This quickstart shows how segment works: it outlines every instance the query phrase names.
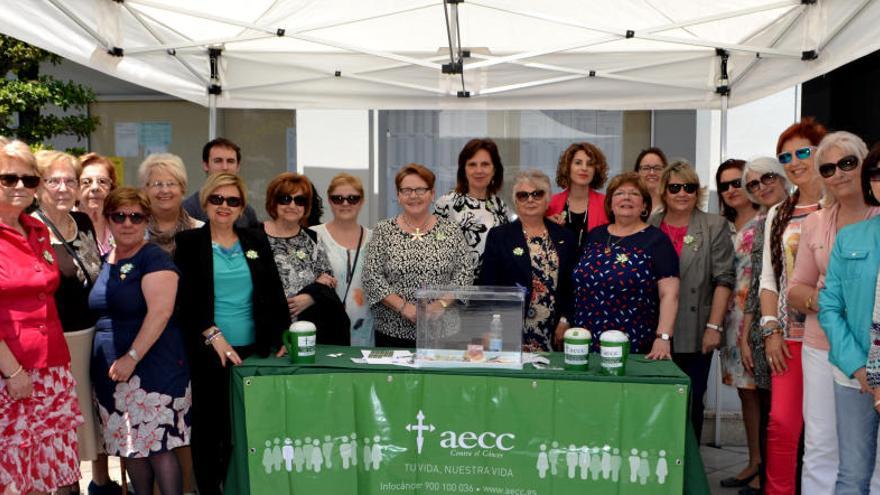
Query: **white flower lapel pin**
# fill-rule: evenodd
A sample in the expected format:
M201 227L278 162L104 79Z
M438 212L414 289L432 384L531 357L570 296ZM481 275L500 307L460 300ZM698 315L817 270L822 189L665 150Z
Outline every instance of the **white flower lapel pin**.
M120 279L123 280L127 277L127 275L134 267L135 266L131 263L127 263L120 267Z
M515 247L513 250L513 254L517 256L522 256L524 252L524 250L520 247Z
M245 256L249 259L253 260L258 259L258 254L255 250L251 249L246 251Z

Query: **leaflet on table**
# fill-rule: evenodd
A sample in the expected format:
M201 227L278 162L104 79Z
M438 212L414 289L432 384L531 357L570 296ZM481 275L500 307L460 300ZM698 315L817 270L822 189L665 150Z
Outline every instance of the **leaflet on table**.
M413 353L408 350L393 350L361 349L362 358L351 358L354 363L361 364L384 365L395 365L413 367Z

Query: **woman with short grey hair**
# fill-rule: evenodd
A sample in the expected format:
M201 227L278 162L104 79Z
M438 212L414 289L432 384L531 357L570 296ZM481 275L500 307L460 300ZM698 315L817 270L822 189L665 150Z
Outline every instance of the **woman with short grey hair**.
M514 178L513 201L518 218L511 223L494 227L488 234L478 285L518 286L526 288L528 305L523 332L523 351L552 351L555 331L567 329L571 305L571 272L576 259L576 239L573 233L545 217L550 198L550 180L545 174L537 170L524 170Z
M203 226L204 222L191 218L182 207L182 203L187 191L187 176L184 164L179 156L168 153L155 153L148 156L139 166L138 175L142 190L146 193L150 200L151 208L151 214L148 235L149 241L158 245L169 254L173 254L175 247L175 235L179 232Z

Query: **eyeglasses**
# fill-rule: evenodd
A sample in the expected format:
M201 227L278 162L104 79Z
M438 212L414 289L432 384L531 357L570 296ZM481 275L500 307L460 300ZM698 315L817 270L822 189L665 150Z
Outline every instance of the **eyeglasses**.
M157 190L168 189L172 189L178 187L180 184L176 181L156 181L146 184L149 188Z
M301 195L280 194L276 196L276 202L281 205L289 205L293 203L297 206L301 207L305 207L308 201L305 195Z
M810 158L814 149L811 145L810 147L806 147L795 150L794 155L800 160L805 160ZM784 165L790 163L792 160L792 152L783 152L778 155L778 161Z
M696 193L699 187L698 184L691 183L681 184L675 183L673 184L667 184L666 190L671 194L678 194L682 189L688 194L692 194Z
M655 173L659 174L663 171L664 167L663 165L641 165L639 168L639 172L643 171L647 173Z
M28 189L33 189L37 187L41 180L39 176L29 175L5 174L0 174L0 184L5 187L13 187L17 186L18 182L21 181L24 187Z
M229 207L234 208L242 206L243 202L242 198L237 196L230 196L226 197L218 194L213 194L208 196L207 201L209 203L216 206L221 206L225 202Z
M133 225L138 225L142 224L146 221L147 217L145 214L138 212L124 213L126 212L117 211L108 214L107 217L114 223L120 225L124 224L126 219L129 219Z
M47 188L54 189L59 189L62 184L66 186L69 189L75 189L78 183L75 178L70 178L53 177L43 180Z
M762 175L760 178L761 179L749 181L746 185L747 191L751 193L755 193L759 188L762 184L766 186L770 186L779 176L778 174L769 172Z
M349 195L345 196L341 195L330 195L329 198L330 202L336 205L341 205L346 202L351 205L359 204L362 198L360 195Z
M868 178L870 182L880 182L880 167L876 168L874 168L867 171Z
M530 192L522 191L516 191L515 196L516 200L520 202L526 202L530 199L538 201L544 198L546 194L544 190L535 190Z
M424 196L428 192L430 191L430 188L424 187L412 188L407 187L398 189L398 193L403 196L410 196L414 195L420 197Z
M819 166L818 168L820 175L824 178L830 178L834 176L838 167L843 171L850 171L855 169L859 165L859 161L857 157L853 155L849 155L842 158L835 163L825 163Z
M742 186L742 179L736 179L731 181L723 182L718 183L718 191L722 193L726 192L730 188L732 187L739 190Z
M110 188L112 185L112 180L106 177L99 177L93 178L89 177L87 178L82 178L80 181L80 186L86 188L90 187L95 183L102 188Z

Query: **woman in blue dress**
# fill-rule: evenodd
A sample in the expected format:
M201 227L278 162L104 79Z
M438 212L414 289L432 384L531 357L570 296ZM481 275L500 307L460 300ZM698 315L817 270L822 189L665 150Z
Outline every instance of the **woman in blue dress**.
M629 336L631 353L646 353L649 359L671 359L671 339L678 302L679 269L677 256L672 244L662 231L646 223L651 207L651 196L636 173L630 172L616 176L608 186L605 202L605 209L611 223L591 230L585 240L580 259L572 274L575 301L571 326L587 328L592 334L594 351L598 351L600 335L607 330L621 330Z
M115 243L90 294L89 306L99 315L93 347L91 374L97 399L104 443L107 454L122 457L137 494L151 494L155 480L162 495L182 493L182 481L179 463L172 450L190 443L189 413L191 405L190 381L181 332L172 317L179 274L167 253L156 245L143 241L150 210L147 198L135 188L125 187L114 190L107 198L104 209Z

